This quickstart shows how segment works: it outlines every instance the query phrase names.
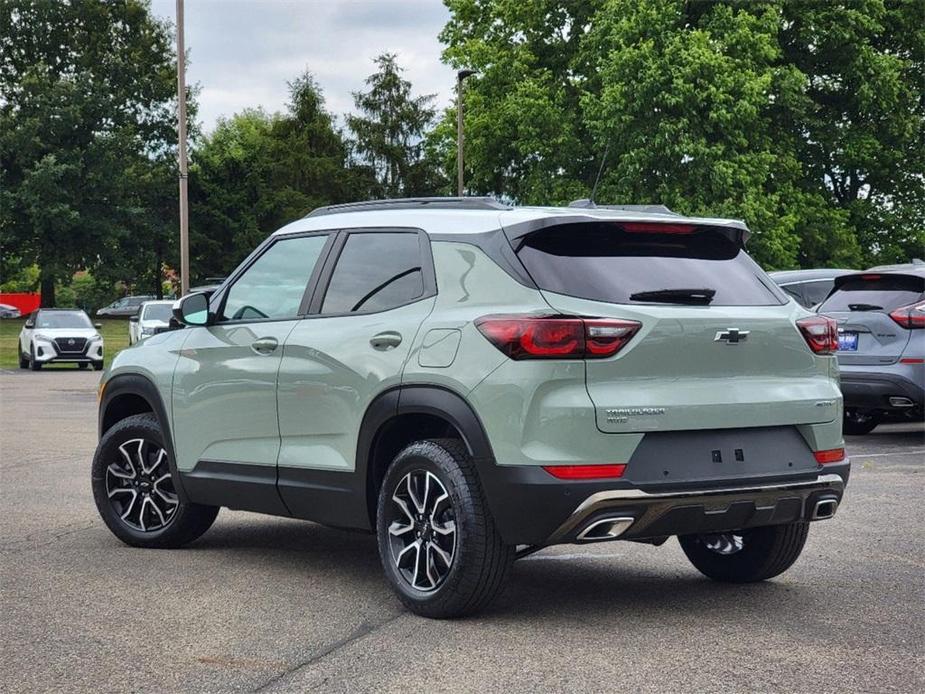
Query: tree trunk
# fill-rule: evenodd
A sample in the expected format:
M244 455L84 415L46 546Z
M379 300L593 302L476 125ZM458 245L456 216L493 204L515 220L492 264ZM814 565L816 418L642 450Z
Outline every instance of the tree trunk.
M156 264L154 275L155 281L155 295L158 300L163 300L163 285L161 273L162 262L160 258L160 253L157 253Z
M44 308L51 308L55 307L55 278L49 274L43 269L40 283L41 301L40 305Z

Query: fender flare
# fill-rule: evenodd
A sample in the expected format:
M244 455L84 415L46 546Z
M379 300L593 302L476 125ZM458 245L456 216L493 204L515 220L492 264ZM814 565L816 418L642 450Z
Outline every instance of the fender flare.
M163 435L168 454L168 463L174 482L175 490L181 502L186 503L189 499L182 485L182 479L178 471L176 463L176 457L170 424L166 409L160 393L155 385L148 377L138 374L121 374L113 377L106 382L98 411L98 435L100 439L105 435L104 424L109 407L116 398L123 395L132 395L142 398L149 406L157 418Z

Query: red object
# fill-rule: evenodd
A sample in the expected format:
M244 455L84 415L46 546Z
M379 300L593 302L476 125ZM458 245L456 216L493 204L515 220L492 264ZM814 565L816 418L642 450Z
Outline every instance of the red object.
M825 464L839 462L843 461L845 457L845 452L844 448L836 448L838 449L833 449L817 451L814 452L814 456L817 462L821 464Z
M901 364L921 364L925 363L925 359L921 358L901 358L900 361Z
M835 353L838 349L838 337L837 324L834 319L824 316L812 316L795 321L798 327L811 350L817 354L826 355Z
M633 233L649 233L672 234L692 234L696 227L694 225L686 224L657 223L641 222L632 222L630 223L623 223L621 226L625 231Z
M625 464L608 464L604 465L573 465L551 466L543 466L544 470L553 476L559 479L578 480L584 480L622 477L626 466Z
M889 315L899 325L907 329L921 329L925 328L925 301L915 304L899 308L892 311Z
M478 318L474 324L489 341L510 358L515 360L536 359L564 359L605 358L615 355L635 334L642 325L636 321L611 319L560 317L538 317L518 315L491 315Z
M39 308L41 303L41 295L38 293L0 293L0 303L14 306L21 311L22 317L30 313Z

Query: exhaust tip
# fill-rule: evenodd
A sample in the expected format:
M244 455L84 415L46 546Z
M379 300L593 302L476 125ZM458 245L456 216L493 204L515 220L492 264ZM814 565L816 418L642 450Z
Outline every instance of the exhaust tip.
M894 396L889 398L889 403L891 407L900 408L909 408L914 406L913 402L910 398L898 396Z
M835 515L838 505L838 501L833 498L818 499L814 507L812 515L812 520L821 520L830 518Z
M600 518L590 523L580 531L576 538L576 542L592 542L616 539L620 536L634 523L635 519L631 517L609 517L605 518Z

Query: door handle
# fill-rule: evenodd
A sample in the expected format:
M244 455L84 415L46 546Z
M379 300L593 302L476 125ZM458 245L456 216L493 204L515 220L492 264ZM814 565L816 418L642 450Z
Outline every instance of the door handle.
M402 341L402 337L399 333L392 331L386 331L373 336L370 340L371 345L374 349L385 351L399 346Z
M252 343L251 348L255 353L262 355L269 355L278 347L278 341L274 338L269 337L265 338L261 338Z

